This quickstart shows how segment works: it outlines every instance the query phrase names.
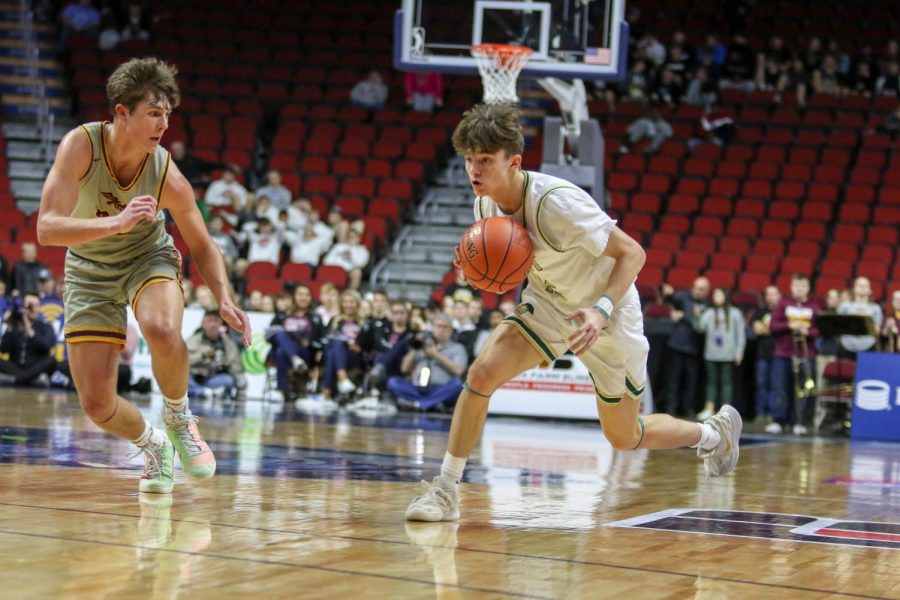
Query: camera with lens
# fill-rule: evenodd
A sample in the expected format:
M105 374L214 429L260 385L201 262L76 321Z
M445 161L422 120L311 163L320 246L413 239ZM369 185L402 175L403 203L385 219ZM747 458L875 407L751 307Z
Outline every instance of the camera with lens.
M22 323L24 314L24 308L19 304L15 304L11 309L7 318L7 323L10 325L16 325Z
M432 334L427 331L421 331L416 333L410 342L410 348L417 350L421 350L427 346L430 346L434 344L434 339Z

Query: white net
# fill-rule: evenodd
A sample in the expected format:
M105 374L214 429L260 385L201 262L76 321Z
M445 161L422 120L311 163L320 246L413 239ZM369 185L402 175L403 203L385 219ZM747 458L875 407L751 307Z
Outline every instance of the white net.
M516 84L519 73L532 54L532 50L528 47L498 44L479 44L471 47L471 55L476 59L484 87L483 101L487 104L518 103Z

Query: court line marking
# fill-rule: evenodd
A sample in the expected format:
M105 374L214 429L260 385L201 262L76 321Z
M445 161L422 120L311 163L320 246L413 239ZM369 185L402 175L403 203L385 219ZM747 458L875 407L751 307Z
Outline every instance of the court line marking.
M197 556L201 557L274 566L283 566L328 572L337 574L370 577L423 585L453 588L467 591L482 592L524 598L539 598L543 600L552 600L552 597L538 596L521 593L483 588L458 584L452 585L408 577L389 575L378 573L368 573L344 569L284 561L237 557L214 553L197 552L124 543L94 540L0 529L0 535L5 534L78 543L91 544L164 552L181 555Z
M880 600L884 597L833 590L826 590L783 584L770 583L666 570L648 567L641 567L508 552L503 552L473 548L418 544L409 541L372 538L356 536L311 533L302 531L254 527L174 518L164 519L154 518L179 523L199 524L232 529L238 529L290 535L302 535L317 539L334 539L403 545L412 547L449 549L491 555L540 560L570 564L643 572L695 579L701 577L708 580L780 589L820 593L848 597ZM91 514L115 517L142 518L138 515L68 508L39 506L5 502L0 502L0 506L9 506L34 509ZM19 533L22 535L55 539L69 539L40 534ZM218 555L180 551L166 549L170 551L193 555L219 557ZM266 563L270 561L234 558L221 556L227 559ZM98 541L97 543L139 548L145 547ZM674 511L687 511L699 509L671 509L653 514L662 514ZM758 539L771 542L769 538L759 538L748 536L748 539ZM859 546L865 550L880 550L884 548L871 548ZM400 577L373 575L388 578L405 580ZM291 563L281 563L271 560L272 564L283 564L295 566ZM95 543L87 540L73 540L85 543ZM304 568L320 568L302 565L295 565ZM337 569L322 568L329 571L341 571ZM510 593L519 597L530 597L519 594ZM634 521L642 518L637 517L625 521ZM0 533L18 533L0 530ZM682 533L667 530L671 533Z

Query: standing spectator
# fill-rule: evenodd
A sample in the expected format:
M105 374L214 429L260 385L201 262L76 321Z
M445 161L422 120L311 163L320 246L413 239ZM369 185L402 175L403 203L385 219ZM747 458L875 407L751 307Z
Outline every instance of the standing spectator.
M205 312L200 329L186 340L189 358L188 396L192 398L200 396L216 398L225 398L237 393L242 395L246 387L243 364L241 360L241 349L227 333L227 328L224 321L217 311L212 310Z
M770 285L765 288L765 306L759 309L751 316L751 329L756 338L756 357L755 372L756 392L755 423L763 428L773 421L771 412L775 382L773 378L774 348L774 340L771 334L770 326L772 319L772 312L781 300L781 293L776 286Z
M17 295L29 291L38 290L39 274L47 267L42 263L37 261L37 248L35 244L31 242L22 243L22 258L14 266L10 276L12 287L12 294Z
M282 184L282 177L279 171L274 169L267 172L267 184L259 188L255 192L258 198L263 196L267 196L271 202L272 206L279 211L288 209L291 205L292 199L291 191L287 187Z
M643 151L648 154L656 153L662 143L673 136L673 130L670 124L664 120L656 106L648 106L644 116L636 120L628 127L625 140L618 149L620 153L628 153L633 145L644 139L651 139L650 143Z
M741 311L732 305L726 291L720 287L712 291L712 303L702 314L696 325L697 330L705 334L704 356L706 371L706 404L704 410L696 416L698 421L705 421L715 414L716 408L726 404L731 404L733 400L733 389L734 369L742 363L746 343L745 324Z
M344 269L348 274L348 288L355 290L359 288L362 278L362 272L368 263L370 256L369 250L361 242L361 235L356 229L349 229L347 243L338 243L333 246L322 260L322 265L338 266Z
M319 293L319 306L316 307L315 312L320 318L324 325L329 326L331 322L338 314L340 309L339 302L339 292L336 286L330 282L326 282L321 285Z
M236 212L242 212L247 204L247 189L237 180L235 172L232 169L228 168L223 171L221 178L213 181L209 186L204 197L205 203L210 207L224 207L233 209Z
M461 378L468 365L468 359L464 346L452 340L453 333L452 320L448 315L441 313L432 320L432 334L419 333L410 343L410 349L402 359L401 368L402 376L391 377L387 384L388 390L397 397L399 402L420 410L427 410L454 402L462 390L463 383Z
M674 309L671 317L675 325L669 336L667 344L670 368L666 387L664 391L666 412L674 416L694 416L696 399L701 372L701 336L692 325L706 307L710 289L709 281L704 277L699 277L694 280L690 293L682 291L673 292L671 286L663 285L663 295L668 298Z
M792 278L790 286L790 297L782 299L773 311L770 330L775 340L775 361L773 365L775 386L773 397L772 414L773 422L766 426L765 431L774 434L780 433L792 423L794 435L801 435L807 432L805 424L809 417L810 404L809 399L796 398L795 388L803 382L794 382L793 361L797 360L801 378L814 377L809 366L815 361L815 341L818 336L816 317L819 311L818 305L809 298L810 286L809 277L796 273ZM801 354L804 344L807 351L805 356Z
M872 292L870 280L865 277L857 277L854 281L852 292L852 301L841 303L836 312L841 315L852 315L870 317L873 322L875 331L881 331L884 315L880 306L872 300ZM844 352L854 355L859 352L874 350L878 338L868 335L860 336L842 335L840 339L840 344Z
M377 70L373 69L367 74L366 78L355 84L351 91L350 96L352 104L361 107L372 110L376 110L383 107L388 97L388 87L384 82L381 73Z
M269 356L276 366L278 389L282 391L285 400L294 399L305 391L305 384L308 379L310 370L316 366L316 353L322 350L322 339L325 329L320 317L312 312L312 291L308 286L300 284L294 290L293 299L289 313L282 317L276 315L266 332L266 337L272 345Z
M244 227L244 234L248 242L247 260L251 263L256 262L269 262L277 266L280 262L281 247L284 241L282 231L270 222L268 218L263 217L256 222L246 223Z
M432 112L435 107L439 108L443 106L443 77L441 73L431 72L407 72L404 79L406 103L416 111L425 112Z
M35 383L49 385L49 377L56 369L57 362L50 352L56 345L56 335L51 326L41 320L39 310L40 300L36 292L23 292L21 305L14 306L6 318L6 329L0 341L0 352L8 355L8 360L0 360L0 383L8 385L24 385Z
M887 310L887 316L884 322L881 333L887 340L887 352L900 352L900 289L893 291L891 298L891 302Z

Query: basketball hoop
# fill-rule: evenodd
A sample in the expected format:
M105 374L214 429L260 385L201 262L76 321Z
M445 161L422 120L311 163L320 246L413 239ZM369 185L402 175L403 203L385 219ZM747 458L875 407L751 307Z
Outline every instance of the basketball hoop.
M480 44L471 46L471 54L476 60L483 84L484 91L483 100L486 104L517 103L516 84L517 78L522 68L527 62L533 52L531 48L521 46L502 44Z

